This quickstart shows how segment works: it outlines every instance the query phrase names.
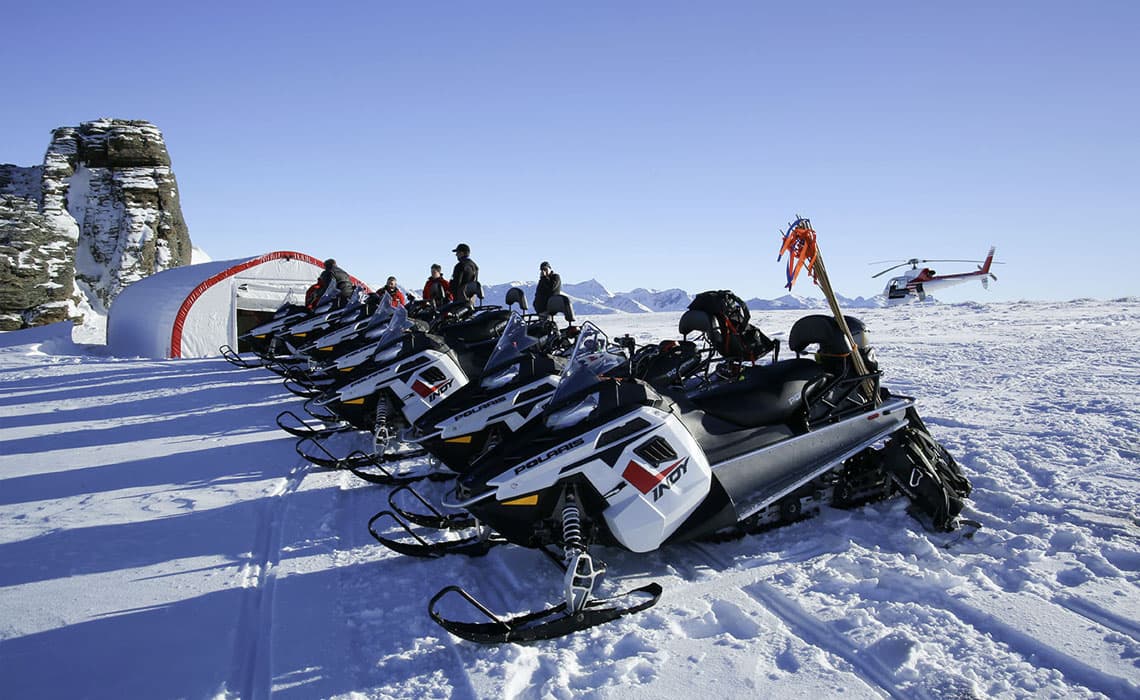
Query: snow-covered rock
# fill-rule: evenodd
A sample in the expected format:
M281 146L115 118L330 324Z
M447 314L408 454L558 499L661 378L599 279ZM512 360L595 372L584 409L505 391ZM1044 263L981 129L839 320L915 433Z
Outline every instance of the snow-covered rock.
M123 287L154 272L191 263L191 241L180 207L176 182L162 134L155 126L142 120L100 119L77 126L55 128L42 165L29 167L0 164L0 329L9 330L66 320L81 322L89 313L102 313Z

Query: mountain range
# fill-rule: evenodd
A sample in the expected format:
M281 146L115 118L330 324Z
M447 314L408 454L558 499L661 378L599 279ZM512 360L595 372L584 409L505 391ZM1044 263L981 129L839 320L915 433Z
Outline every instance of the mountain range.
M662 290L636 288L628 292L612 293L596 280L591 279L583 282L562 285L562 291L571 301L576 315L593 315L617 313L636 313L682 311L687 309L695 294L677 288ZM775 310L820 309L827 308L826 299L787 294L774 299L751 298L745 301L749 308L755 310ZM529 304L533 298L536 282L515 282L484 286L484 304L503 304L508 290L514 286L524 290ZM838 295L839 304L845 308L877 308L887 305L883 296L849 298Z

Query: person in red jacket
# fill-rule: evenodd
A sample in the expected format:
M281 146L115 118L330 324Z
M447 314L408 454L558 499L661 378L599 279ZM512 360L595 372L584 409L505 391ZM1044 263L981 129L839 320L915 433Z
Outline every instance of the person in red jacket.
M393 307L401 307L406 305L406 298L404 294L397 285L397 281L394 276L390 276L387 280L387 282L381 293L386 292L390 295L391 301Z
M438 307L443 305L453 300L453 297L448 280L442 276L442 268L440 264L432 264L430 270L430 275L425 284L422 298L425 302L429 302Z

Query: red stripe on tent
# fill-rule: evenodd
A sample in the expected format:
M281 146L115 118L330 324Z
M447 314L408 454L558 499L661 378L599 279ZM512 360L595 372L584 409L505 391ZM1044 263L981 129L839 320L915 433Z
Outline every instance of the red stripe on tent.
M323 271L324 262L309 255L291 251L276 251L231 267L209 278L201 283L186 297L177 314L173 325L170 352L170 358L181 358L181 342L184 323L190 309L200 296L217 283L252 267L277 259L295 259L310 263ZM353 283L362 286L366 291L371 292L370 288L366 284L354 277L349 276Z

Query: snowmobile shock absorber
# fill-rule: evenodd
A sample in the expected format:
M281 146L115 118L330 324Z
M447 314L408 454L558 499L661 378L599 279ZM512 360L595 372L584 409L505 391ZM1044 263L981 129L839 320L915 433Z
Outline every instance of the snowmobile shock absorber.
M382 391L378 398L375 413L375 419L373 431L374 453L380 453L385 451L390 440L388 424L389 400L388 396Z
M564 557L566 565L564 581L567 611L570 615L576 615L586 608L598 579L604 571L604 567L596 566L586 548L581 529L581 514L573 491L569 490L566 494L562 512L562 528Z
M574 493L571 491L566 494L562 515L562 522L564 557L568 562L575 552L585 551L581 531L581 517Z

